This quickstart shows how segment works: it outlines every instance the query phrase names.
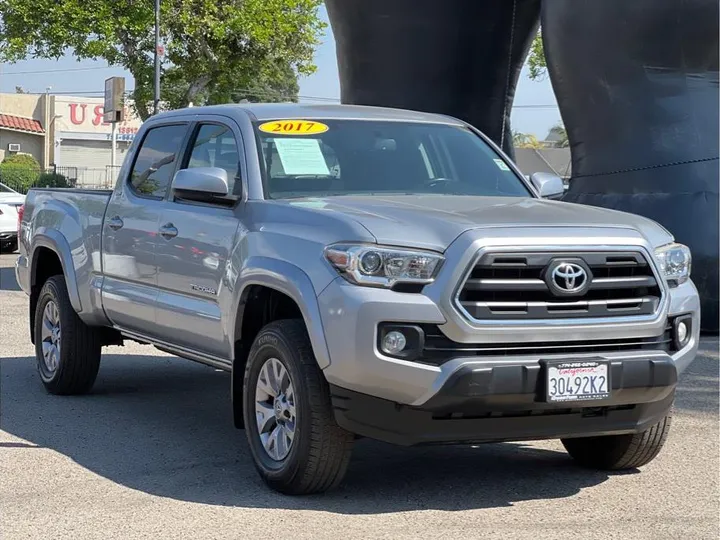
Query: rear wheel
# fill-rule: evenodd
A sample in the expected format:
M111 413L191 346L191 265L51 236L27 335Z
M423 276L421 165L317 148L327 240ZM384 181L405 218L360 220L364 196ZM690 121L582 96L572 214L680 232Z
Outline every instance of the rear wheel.
M243 392L245 429L255 466L263 480L272 488L282 493L295 495L324 492L338 485L344 476L350 457L354 436L337 425L332 412L328 385L314 357L304 324L296 320L281 320L269 324L260 331L250 351L245 371Z
M80 320L71 304L63 276L53 276L46 281L39 295L35 313L34 328L37 364L42 382L49 393L63 395L82 394L87 392L92 388L98 372L101 354L101 342L99 330L86 325Z
M634 434L578 438L562 439L563 444L570 455L580 464L587 467L605 470L620 470L636 468L647 464L657 456L665 443L671 424L671 413L657 424L642 432Z

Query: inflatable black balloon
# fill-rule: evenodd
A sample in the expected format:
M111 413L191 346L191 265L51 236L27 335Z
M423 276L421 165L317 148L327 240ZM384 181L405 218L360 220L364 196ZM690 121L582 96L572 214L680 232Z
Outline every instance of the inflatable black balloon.
M718 0L709 0L497 0L325 0L335 36L343 103L390 106L448 114L462 119L481 129L508 153L513 155L509 117L519 72L541 19L548 70L571 145L573 176L566 200L618 209L644 215L661 223L693 251L693 279L701 293L703 330L718 332L718 45Z

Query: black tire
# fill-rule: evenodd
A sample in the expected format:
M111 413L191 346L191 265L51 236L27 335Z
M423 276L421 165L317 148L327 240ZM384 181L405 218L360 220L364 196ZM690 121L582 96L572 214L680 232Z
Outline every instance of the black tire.
M101 341L99 329L87 326L79 318L70 302L64 277L57 275L48 279L43 286L39 295L35 313L34 328L37 364L42 382L49 393L57 395L75 395L89 392L95 381L99 368L101 353ZM59 358L56 369L50 370L46 364L43 355L42 333L43 315L46 305L51 301L56 304L59 314L61 335L60 339Z
M562 443L570 455L580 464L586 467L604 470L621 470L632 469L646 465L658 455L664 444L669 433L671 422L671 414L669 413L659 423L642 432L634 434L577 438L562 439Z
M288 495L298 495L324 492L337 486L344 477L351 455L354 435L337 426L332 410L328 385L315 359L304 324L298 320L280 320L266 325L259 333L250 350L243 380L243 411L246 434L255 466L261 477L272 489ZM295 405L297 412L294 438L289 452L285 458L279 461L272 459L261 443L255 413L256 384L263 365L270 358L277 358L289 373L295 392Z

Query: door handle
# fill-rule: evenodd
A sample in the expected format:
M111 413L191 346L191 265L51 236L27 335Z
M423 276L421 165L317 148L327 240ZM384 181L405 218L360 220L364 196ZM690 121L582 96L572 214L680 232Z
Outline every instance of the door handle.
M108 220L108 225L111 229L116 231L120 229L124 226L124 222L119 216L115 216Z
M168 224L163 225L159 230L160 235L167 239L175 238L178 234L178 229L171 223L166 223Z

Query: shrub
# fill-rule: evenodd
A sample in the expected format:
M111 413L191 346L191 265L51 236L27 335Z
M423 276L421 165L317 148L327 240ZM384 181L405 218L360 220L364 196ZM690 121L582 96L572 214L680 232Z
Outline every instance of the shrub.
M49 172L40 174L36 184L39 187L68 188L72 187L72 185L68 178L60 173Z
M25 192L36 183L40 175L40 165L34 157L28 154L14 154L5 158L0 165L0 181L8 186L21 192Z
M2 163L4 165L9 165L22 166L40 170L40 164L32 155L23 153L16 153L6 156Z

